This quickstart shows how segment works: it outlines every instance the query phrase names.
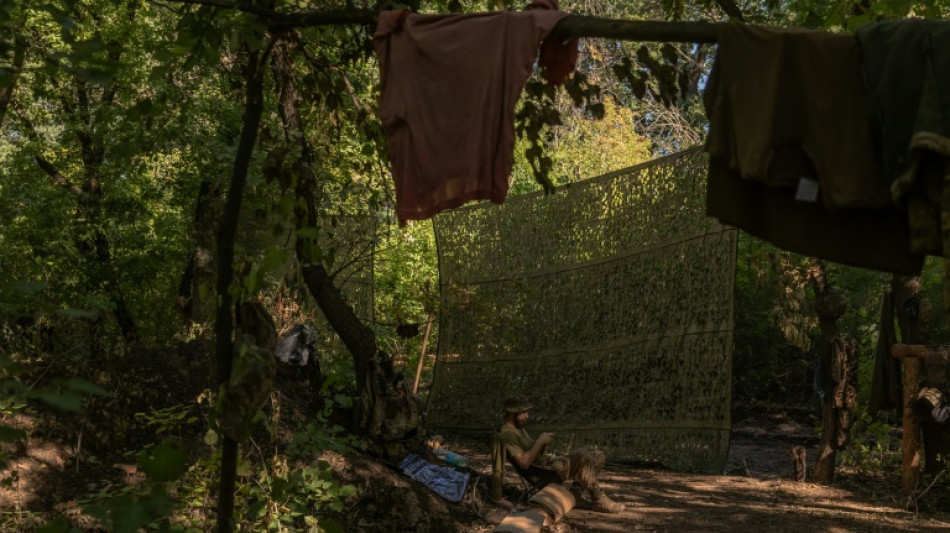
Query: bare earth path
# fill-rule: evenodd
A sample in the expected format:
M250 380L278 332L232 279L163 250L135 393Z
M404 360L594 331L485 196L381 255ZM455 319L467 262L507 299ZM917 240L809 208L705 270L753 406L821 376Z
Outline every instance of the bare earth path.
M692 533L728 531L782 533L827 532L836 533L851 532L950 531L950 510L946 507L948 488L947 481L938 482L930 491L918 512L904 510L898 503L900 472L881 478L871 478L840 472L833 487L789 481L790 462L787 458L789 448L796 443L809 447L809 463L814 460L814 431L786 419L761 417L734 424L730 457L725 471L731 475L690 474L661 469L609 464L600 479L611 498L627 504L622 514L612 515L576 509L568 513L561 530L579 533L643 531ZM510 510L510 505L492 503L487 497L487 481L491 475L488 437L448 436L445 445L470 457L473 471L482 474L470 504L485 521L480 524L459 525L464 532L487 532ZM517 494L520 484L509 469L505 495Z

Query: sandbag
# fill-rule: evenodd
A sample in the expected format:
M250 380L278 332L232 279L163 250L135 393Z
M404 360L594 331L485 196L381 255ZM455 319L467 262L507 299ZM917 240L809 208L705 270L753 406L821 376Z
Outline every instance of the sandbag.
M573 494L562 485L557 483L553 483L547 485L529 500L529 504L546 510L550 515L552 519L552 523L556 523L562 519L576 504Z
M544 515L539 509L529 509L522 511L512 510L511 514L507 515L500 524L493 529L493 533L539 533L542 529L544 521Z

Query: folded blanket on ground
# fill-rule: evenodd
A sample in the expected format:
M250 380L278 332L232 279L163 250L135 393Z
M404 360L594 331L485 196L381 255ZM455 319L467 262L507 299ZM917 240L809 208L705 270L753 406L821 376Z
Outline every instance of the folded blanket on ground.
M439 465L430 462L416 454L409 454L400 462L399 466L403 473L424 484L437 494L451 502L459 502L464 495L470 473L459 471L453 468Z

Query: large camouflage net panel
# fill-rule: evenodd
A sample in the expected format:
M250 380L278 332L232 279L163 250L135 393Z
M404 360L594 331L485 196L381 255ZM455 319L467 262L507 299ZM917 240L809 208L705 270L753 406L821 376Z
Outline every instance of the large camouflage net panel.
M425 425L436 430L487 431L501 424L504 397L521 393L534 403L531 432L557 430L556 444L565 449L588 445L599 447L613 460L656 460L672 468L720 473L727 458L730 431L731 361L733 338L733 296L737 231L705 215L706 157L699 149L693 149L565 187L553 195L533 194L509 198L504 205L480 204L445 212L436 218L442 302L438 356Z

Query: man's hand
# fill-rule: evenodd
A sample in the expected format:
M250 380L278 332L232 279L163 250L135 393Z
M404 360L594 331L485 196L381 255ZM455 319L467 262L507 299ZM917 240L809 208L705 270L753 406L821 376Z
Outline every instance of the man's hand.
M546 448L553 440L555 434L552 432L544 432L534 442L531 448L512 458L517 463L519 467L526 470L538 457L542 456Z

